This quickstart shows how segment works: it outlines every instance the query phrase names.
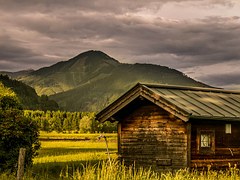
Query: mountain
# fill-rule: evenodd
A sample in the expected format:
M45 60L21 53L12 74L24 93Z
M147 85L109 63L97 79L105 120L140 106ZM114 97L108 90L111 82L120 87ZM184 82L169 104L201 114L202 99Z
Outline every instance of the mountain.
M120 63L104 53L97 51L88 51L77 56L67 61L63 61L49 67L42 68L27 75L18 79L35 88L38 94L43 94L50 95L55 94L73 89L78 86L92 81L106 77L110 74L111 69L119 65Z
M154 83L191 86L207 86L204 84L196 81L176 70L164 66L148 64L123 64L104 53L100 51L95 51L91 50L80 54L70 60L60 62L49 67L42 68L36 71L31 72L23 76L18 76L19 80L35 88L38 94L45 94L50 95L50 98L56 101L63 109L71 111L98 111L114 100L138 82L145 83Z
M30 109L49 110L55 110L59 109L58 104L53 100L49 100L47 96L46 95L42 95L41 97L38 96L35 90L31 87L19 81L10 79L8 76L9 75L4 75L0 74L0 83L2 83L4 87L6 87L10 89L15 93L23 107L23 109ZM13 75L16 76L16 74Z

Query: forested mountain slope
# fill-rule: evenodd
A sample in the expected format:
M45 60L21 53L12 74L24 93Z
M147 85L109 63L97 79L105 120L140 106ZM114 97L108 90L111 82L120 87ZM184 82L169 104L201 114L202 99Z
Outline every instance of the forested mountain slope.
M190 78L178 71L164 66L148 64L124 64L110 57L106 54L100 51L87 51L67 61L63 61L48 67L42 68L36 71L31 72L27 75L18 77L23 82L35 88L38 94L45 94L50 95L50 98L55 100L63 109L71 111L98 111L114 100L138 82L145 83L153 83L190 86L207 86Z
M55 110L59 109L58 104L53 100L49 100L49 98L45 95L39 97L36 92L33 88L19 81L10 79L7 75L0 75L0 83L4 85L3 86L12 90L16 95L24 109L33 109L46 110Z

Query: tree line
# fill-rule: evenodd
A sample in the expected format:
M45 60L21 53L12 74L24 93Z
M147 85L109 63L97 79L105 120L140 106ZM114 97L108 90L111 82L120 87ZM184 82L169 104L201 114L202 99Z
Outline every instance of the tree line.
M117 125L116 123L104 122L106 123L101 123L95 120L95 113L93 112L77 112L55 111L50 111L30 110L25 110L24 113L25 116L32 119L36 122L40 128L41 131L44 131L49 132L54 131L64 133L68 133L72 132L77 133L91 133L102 132L109 133L116 132L117 130Z

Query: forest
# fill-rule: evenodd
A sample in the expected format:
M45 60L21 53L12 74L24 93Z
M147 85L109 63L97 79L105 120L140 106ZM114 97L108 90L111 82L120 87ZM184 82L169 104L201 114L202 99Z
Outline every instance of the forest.
M24 116L30 118L35 121L36 121L41 131L43 131L50 132L55 131L59 133L103 133L101 132L108 133L112 133L117 131L117 127L116 123L104 122L106 123L101 123L95 120L95 113L93 112L77 112L55 111L51 111L29 110L25 110L24 112Z
M20 81L13 79L12 80L9 76L0 74L0 82L4 88L9 88L10 91L14 92L14 93L17 98L23 109L40 110L45 110L43 111L50 110L58 110L59 108L58 104L53 100L50 100L48 96L46 95L44 95L38 96L35 90L31 87L27 85Z

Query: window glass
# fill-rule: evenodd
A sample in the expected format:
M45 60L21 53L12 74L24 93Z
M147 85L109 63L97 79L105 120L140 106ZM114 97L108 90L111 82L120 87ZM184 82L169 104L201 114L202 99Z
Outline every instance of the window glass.
M200 141L201 147L210 147L210 143L211 145L210 141L211 139L210 134L201 134L200 140L201 142Z
M225 130L226 134L231 134L231 124L225 124Z

